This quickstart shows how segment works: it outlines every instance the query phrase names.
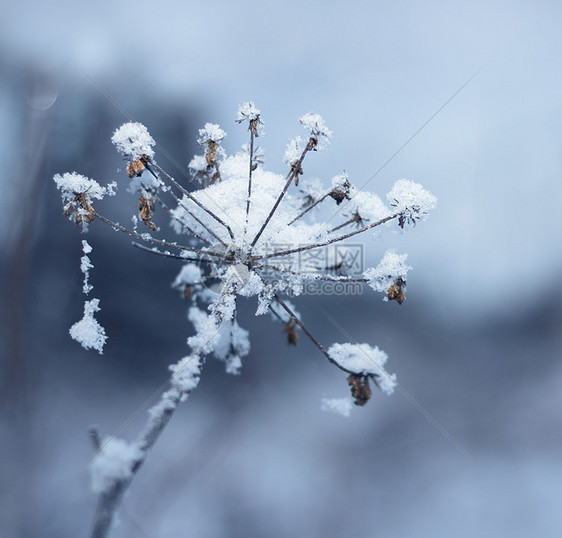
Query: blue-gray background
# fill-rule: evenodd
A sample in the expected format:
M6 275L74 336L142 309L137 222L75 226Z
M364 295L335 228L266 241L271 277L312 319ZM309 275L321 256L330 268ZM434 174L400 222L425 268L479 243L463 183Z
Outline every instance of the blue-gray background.
M383 304L379 296L303 298L295 302L310 327L325 344L353 339L379 345L390 354L389 370L396 373L406 394L379 395L347 420L319 411L320 398L346 395L346 381L302 338L296 350L287 346L280 326L253 316L253 304L242 304L242 324L251 330L253 350L240 377L231 378L212 360L192 398L176 415L126 497L115 537L240 536L559 536L562 532L561 388L561 222L558 211L562 196L561 6L555 2L283 2L98 2L96 6L32 1L4 5L0 39L1 279L2 284L0 530L6 537L87 536L96 501L89 491L87 463L93 452L86 429L95 422L106 435L127 424L119 435L132 440L143 422L143 412L129 424L128 419L167 378L166 366L184 354L189 331L184 304L169 287L178 265L131 249L128 241L95 222L88 239L94 248L92 280L110 339L103 356L81 350L68 336L68 327L81 316L80 233L64 218L51 178L54 173L75 170L104 182L123 177L123 162L108 141L114 129L130 115L146 124L154 137L184 168L195 150L196 130L206 121L218 122L228 131L227 150L236 151L247 135L234 121L237 104L252 99L263 112L267 135L262 140L269 168L282 172L285 143L300 131L296 118L311 109L322 114L335 134L331 148L310 158L305 173L327 180L344 168L358 185L365 183L472 75L477 74L367 186L383 195L400 176L417 180L438 196L440 205L428 221L404 235L392 235L367 245L371 265L389 245L409 253L412 271L405 305ZM122 188L121 196L105 204L106 212L123 221L135 205ZM160 155L159 162L180 178L181 170ZM333 325L331 318L347 330L349 338Z

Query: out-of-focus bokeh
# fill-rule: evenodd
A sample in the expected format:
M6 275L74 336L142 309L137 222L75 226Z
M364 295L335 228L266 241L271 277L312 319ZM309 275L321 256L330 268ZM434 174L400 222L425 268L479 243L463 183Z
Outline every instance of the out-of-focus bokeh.
M388 369L397 374L402 389L390 398L380 393L346 419L320 411L321 398L346 396L346 380L302 337L296 349L288 347L281 327L255 315L253 302L241 303L242 325L250 330L253 348L240 377L229 376L211 359L196 392L175 416L125 499L115 537L436 536L556 537L562 533L559 502L562 491L561 301L562 91L562 6L556 2L281 2L99 2L95 5L31 0L4 5L0 41L0 284L1 288L0 535L10 537L87 537L96 501L89 489L88 462L94 453L87 427L96 423L104 434L133 439L144 421L142 407L167 378L167 366L186 353L185 338L191 334L182 299L170 287L179 265L133 249L127 240L95 221L87 237L93 247L91 280L101 304L100 318L110 337L103 356L84 351L68 337L68 329L82 314L79 231L63 215L52 175L73 170L103 182L118 180L122 192L104 203L104 211L125 223L136 203L125 191L125 164L109 142L113 131L130 118L143 122L165 151L157 160L180 179L194 151L197 129L210 120L228 131L226 150L235 151L247 140L246 130L235 123L237 104L252 99L262 111L267 135L260 140L269 169L283 173L282 157L289 139L302 132L296 118L308 111L320 112L335 135L330 149L311 156L304 173L325 181L345 169L354 183L384 195L399 177L417 180L439 197L438 209L414 230L365 243L371 266L390 245L410 256L408 300L400 307L370 293L353 297L302 297L294 301L312 331L325 344L354 340L378 345L389 353Z

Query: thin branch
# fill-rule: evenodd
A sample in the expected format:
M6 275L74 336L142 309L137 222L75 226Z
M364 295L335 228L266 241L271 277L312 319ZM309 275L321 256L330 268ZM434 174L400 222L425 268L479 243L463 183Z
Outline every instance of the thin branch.
M197 222L211 235L221 244L226 247L226 243L202 221L184 204L174 192L170 190L169 193L180 206ZM209 246L211 244L208 242ZM195 232L193 232L196 236Z
M248 191L246 209L246 216L245 225L247 230L249 219L249 213L251 196L252 184L252 175L254 167L253 157L254 153L254 143L255 133L254 135L256 129L255 125L252 125L252 121L258 121L256 120L250 120L249 131L250 129L250 147L249 164L248 187Z
M209 259L203 258L191 258L176 254L171 253L167 251L161 251L155 248L150 248L135 242L131 243L134 247L149 253L172 259L177 259L185 262L210 263L215 263L214 261ZM229 263L228 261L222 261L222 263Z
M147 234L142 234L126 228L95 212L95 217L116 230L122 232L139 240L170 248L199 254L203 256L214 256L226 260L226 256L224 254L183 246L163 240L156 239L151 237Z
M274 296L277 301L280 305L287 313L292 319L302 330L319 350L330 362L336 366L341 370L349 374L353 374L356 373L343 367L333 359L330 356L326 350L316 339L308 330L306 327L301 321L294 313L276 293Z
M320 198L308 206L298 215L291 221L287 224L290 226L291 225L296 221L301 218L312 209L323 201L330 196L331 191L330 191Z
M168 214L170 218L176 221L184 228L188 231L194 236L208 246L212 246L211 242L206 239L194 231L184 220L173 214L172 210L165 203L157 194L153 194L154 197L158 202L164 209ZM176 195L170 191L170 194L176 199L177 199ZM188 214L191 213L185 208Z
M250 247L254 247L273 216L291 184L301 171L302 163L307 153L313 149L316 146L317 142L315 138L311 137L297 162L293 164L286 183L276 202L252 242Z
M282 251L274 252L270 254L255 256L250 259L254 260L259 260L282 256L303 251L322 247L337 242L342 241L348 238L383 224L400 216L400 213L396 213L388 216L362 228L341 236L322 242L310 245L306 245L293 249Z
M159 173L160 173L188 198L206 212L213 218L218 222L225 227L229 234L232 240L234 240L234 235L230 226L193 196L190 192L185 189L171 176L164 171L161 167L151 160L150 162L150 166L148 166L148 162L144 165L155 178L156 174L151 170L151 166L154 166Z
M357 222L357 218L353 217L343 223L331 229L328 233L332 233L350 224Z
M280 273L293 275L308 279L315 280L335 282L354 283L368 283L370 279L362 278L351 278L346 276L328 275L313 273L308 273L295 271L266 264L253 265L253 268L271 270Z

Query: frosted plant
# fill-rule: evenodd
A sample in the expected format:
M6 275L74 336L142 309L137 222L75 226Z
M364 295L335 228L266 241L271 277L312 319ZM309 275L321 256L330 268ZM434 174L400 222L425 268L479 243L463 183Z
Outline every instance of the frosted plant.
M256 316L268 313L285 327L289 344L296 344L302 331L332 365L345 372L355 405L364 405L371 396L371 383L390 395L396 386L396 376L385 371L387 353L368 344L336 343L326 349L309 331L288 297L300 296L309 284L366 284L389 300L404 301L407 271L406 256L388 250L378 265L357 275L351 274L347 262L314 255L332 244L345 245L346 239L394 225L403 228L424 219L436 203L436 198L412 180L398 180L387 196L387 204L374 194L356 190L347 174L337 174L326 188L304 176L303 164L308 155L329 145L331 133L320 115L309 113L299 119L307 134L290 140L284 157L289 170L285 176L266 170L256 139L264 133L261 113L252 102L240 105L236 121L247 124L250 142L237 153L228 156L222 146L227 133L217 125L206 123L196 139L204 152L190 160L189 167L196 190L186 188L159 166L154 150L155 143L144 125L128 122L117 130L111 140L127 160L128 190L138 197L138 215L133 216L134 227L128 228L109 219L93 206L106 195L114 195L115 183L105 187L74 172L53 178L62 194L65 214L85 231L94 219L133 238L134 246L160 256L176 258L184 263L173 284L190 303L188 317L196 331L188 340L190 352L170 368L169 387L149 413L147 424L136 442L108 440L102 443L95 433L99 456L92 468L94 488L100 496L93 537L106 536L122 496L179 403L185 400L197 384L206 356L213 355L225 362L226 372L238 375L250 350L249 333L237 323L237 303L241 297L256 300ZM90 324L78 340L101 351L106 336L92 314L100 308L97 300L86 302L83 324ZM153 220L155 211L166 213L181 240L169 239ZM324 399L323 408L348 416L352 399ZM331 205L340 223L316 222L311 218L318 207ZM85 274L84 291L91 289L87 279L90 259L82 263ZM137 229L144 224L144 233Z

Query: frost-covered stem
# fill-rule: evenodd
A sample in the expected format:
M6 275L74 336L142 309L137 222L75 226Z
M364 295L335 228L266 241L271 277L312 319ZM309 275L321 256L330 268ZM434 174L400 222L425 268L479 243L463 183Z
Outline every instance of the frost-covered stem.
M401 213L395 213L377 221L369 225L344 235L322 242L309 245L305 245L297 248L283 251L274 252L270 254L263 255L252 257L252 260L259 260L282 256L307 250L318 248L342 241L348 238L383 224L400 216Z
M290 222L288 223L289 227L291 225L296 221L301 218L312 209L322 202L327 198L330 196L330 192L328 192L320 198L308 206L298 215Z
M172 211L158 195L153 194L154 198L157 200L161 207L167 212L171 219L176 221L184 228L188 231L194 236L208 246L211 246L211 242L195 232L186 222L174 215ZM170 192L174 198L174 199L178 200L175 194ZM185 207L184 209L192 216L193 216Z
M332 233L346 226L355 222L357 222L357 218L353 217L343 223L331 229L328 233Z
M168 174L158 165L154 161L150 160L150 165L145 165L147 169L155 178L156 176L151 169L151 165L152 166L177 188L185 196L192 201L207 213L219 223L225 227L228 232L230 237L234 240L234 235L230 226L226 223L219 217L213 212L200 202L188 191L181 186L173 177Z
M98 503L91 538L106 538L109 534L118 508L125 493L128 489L133 478L145 462L150 450L154 445L180 403L190 392L182 392L173 387L163 394L160 401L166 401L165 405L158 417L151 417L139 439L138 444L140 455L132 462L131 473L126 479L116 479L109 488L101 493Z
M206 251L190 247L187 247L166 241L153 238L128 229L95 212L95 217L111 227L117 231L119 231L131 236L139 240L175 249L194 253L206 256L213 256L225 259L225 255L210 251Z
M246 206L246 230L248 225L249 213L251 195L252 181L252 176L254 165L253 161L254 147L254 136L255 126L253 129L251 124L250 127L250 147L249 164L248 187L248 196ZM250 119L250 124L252 121Z
M183 359L175 366L174 373L171 378L171 387L163 393L158 403L150 409L148 421L136 442L136 455L129 463L130 472L124 477L115 477L100 494L92 531L91 538L106 538L111 530L114 519L123 497L134 477L147 459L149 453L173 415L180 403L186 399L197 385L206 353L206 344L203 344L189 356ZM214 312L217 330L221 323L219 312ZM181 378L182 371L189 374L191 380L186 384L186 380ZM99 448L103 450L103 445Z
M254 247L274 214L286 193L290 185L300 172L303 161L307 153L315 147L317 143L316 139L311 137L308 143L297 162L293 164L286 183L283 189L270 212L252 242L250 247Z
M274 297L279 304L287 313L291 318L302 330L325 357L333 364L346 373L353 374L353 372L343 367L333 359L330 356L326 350L316 339L308 330L304 324L300 320L277 294L275 294Z
M207 259L203 257L199 258L191 258L176 254L173 254L167 251L163 252L155 248L157 247L150 248L135 242L133 242L132 245L140 250L153 254L168 258L177 259L186 262L209 263L216 263L216 261L214 260ZM232 264L233 262L225 260L221 262L227 264Z
M364 278L351 278L346 276L328 275L309 273L302 273L300 272L265 264L253 265L253 268L271 270L280 273L292 275L307 279L333 282L356 283L368 283L370 279Z

